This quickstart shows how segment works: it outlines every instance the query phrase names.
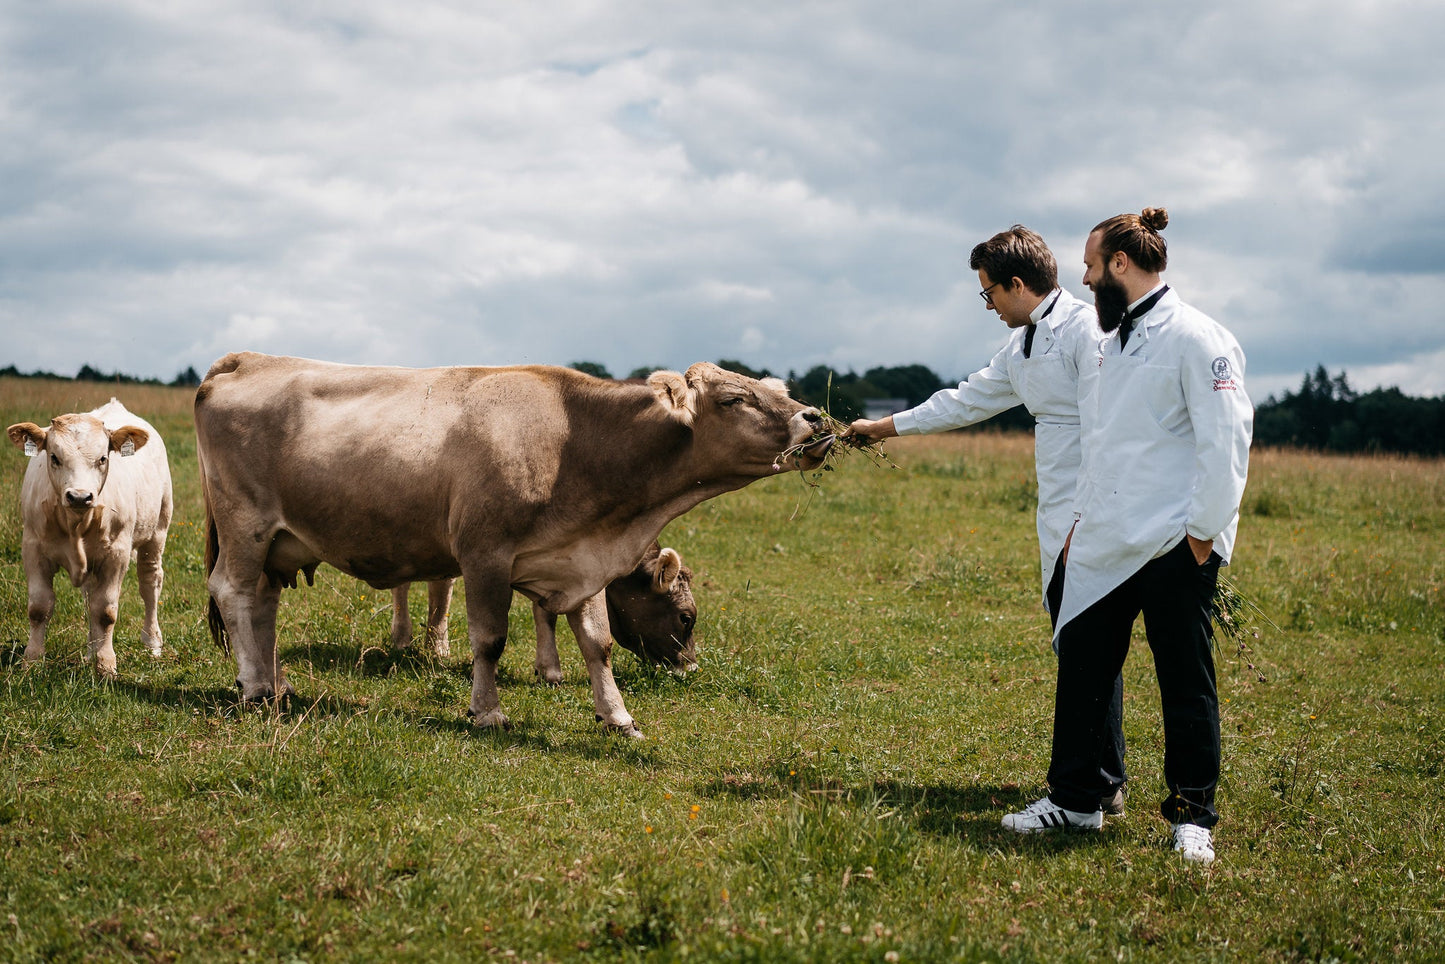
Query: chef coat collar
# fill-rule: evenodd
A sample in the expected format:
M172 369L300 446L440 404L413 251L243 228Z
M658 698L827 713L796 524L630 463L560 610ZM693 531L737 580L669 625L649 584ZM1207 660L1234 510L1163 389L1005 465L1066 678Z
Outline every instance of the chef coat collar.
M1048 323L1051 330L1057 320L1062 320L1062 316L1053 316L1054 311L1064 291L1060 288L1055 288L1051 293L1039 302L1030 314L1030 323L1036 325L1042 323L1045 319L1053 317Z

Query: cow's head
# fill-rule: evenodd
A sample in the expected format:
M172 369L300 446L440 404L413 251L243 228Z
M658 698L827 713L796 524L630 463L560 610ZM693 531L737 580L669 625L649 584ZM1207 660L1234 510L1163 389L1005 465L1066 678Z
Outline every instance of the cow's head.
M821 464L835 438L825 432L825 420L818 410L790 398L784 383L777 378L754 379L702 361L689 367L685 375L669 371L656 371L647 379L661 403L677 418L693 427L695 453L700 462L724 475L757 478L792 469L809 470Z
M643 560L632 572L608 585L606 596L611 633L620 644L641 658L680 670L690 670L696 667L694 631L697 609L690 589L692 574L672 548L661 548L654 542Z
M149 440L149 432L137 426L124 426L108 432L100 418L87 414L65 414L53 419L48 430L29 422L10 425L6 432L13 443L24 450L27 456L45 459L50 483L59 503L77 512L84 512L94 507L107 479L111 455L131 456Z

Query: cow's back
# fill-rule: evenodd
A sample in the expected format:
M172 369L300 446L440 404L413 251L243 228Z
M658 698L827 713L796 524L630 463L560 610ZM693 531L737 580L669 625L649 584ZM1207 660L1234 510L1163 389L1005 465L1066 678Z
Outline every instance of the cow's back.
M213 366L196 394L196 428L208 493L226 512L250 512L247 525L259 534L284 531L297 537L317 559L378 585L457 575L451 544L461 528L479 530L499 545L528 531L553 498L569 420L553 370L535 367L414 369L358 366L243 353L226 356Z

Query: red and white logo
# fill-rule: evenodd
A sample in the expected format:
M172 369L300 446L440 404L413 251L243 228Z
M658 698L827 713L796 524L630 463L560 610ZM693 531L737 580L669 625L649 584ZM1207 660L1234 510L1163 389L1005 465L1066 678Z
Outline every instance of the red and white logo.
M1228 358L1219 355L1211 364L1211 369L1213 376L1213 391L1229 390L1233 391L1238 389L1237 383L1232 376L1232 370Z

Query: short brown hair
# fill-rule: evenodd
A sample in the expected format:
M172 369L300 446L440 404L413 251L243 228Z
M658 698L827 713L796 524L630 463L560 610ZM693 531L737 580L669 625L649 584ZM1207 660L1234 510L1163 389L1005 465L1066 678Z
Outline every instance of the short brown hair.
M1056 260L1040 235L1021 225L1015 224L1010 228L975 246L970 254L969 267L974 270L984 270L991 281L1007 283L1017 276L1032 293L1044 295L1058 286Z
M1102 233L1100 251L1105 260L1117 251L1126 254L1132 262L1145 271L1155 273L1162 272L1167 266L1167 245L1159 233L1168 225L1169 217L1165 208L1145 208L1140 215L1120 214L1099 223L1092 231Z

